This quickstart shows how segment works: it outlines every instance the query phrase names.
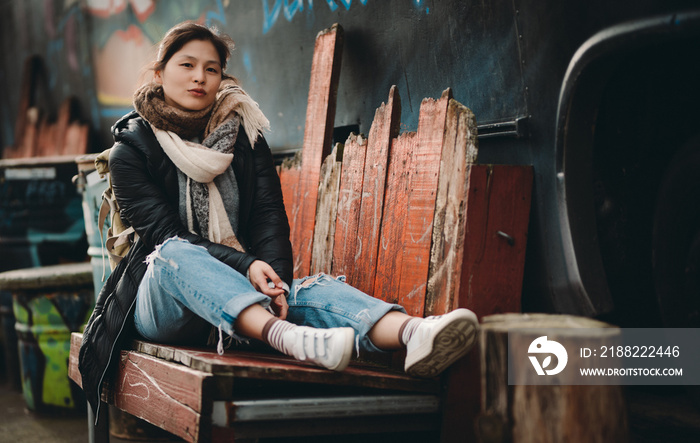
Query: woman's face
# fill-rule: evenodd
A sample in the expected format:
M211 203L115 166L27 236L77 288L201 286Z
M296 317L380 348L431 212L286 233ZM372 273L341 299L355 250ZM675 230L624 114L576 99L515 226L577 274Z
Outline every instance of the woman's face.
M166 64L163 70L155 72L155 81L162 85L166 103L183 110L192 111L198 111L204 109L214 102L222 78L222 71L219 56L214 46L210 41L198 40L192 40L185 44L179 51L174 54Z

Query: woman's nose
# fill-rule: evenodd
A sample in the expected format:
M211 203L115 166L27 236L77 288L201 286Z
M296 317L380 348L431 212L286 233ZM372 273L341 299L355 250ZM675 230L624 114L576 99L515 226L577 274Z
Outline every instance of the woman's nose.
M204 83L205 77L204 72L200 70L195 70L194 74L193 75L193 81L200 84Z

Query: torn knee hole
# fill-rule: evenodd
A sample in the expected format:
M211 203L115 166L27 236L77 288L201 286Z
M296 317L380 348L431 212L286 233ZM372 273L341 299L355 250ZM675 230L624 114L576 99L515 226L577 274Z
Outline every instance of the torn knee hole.
M318 277L314 277L306 280L299 285L302 288L306 288L310 286L315 282L317 281Z

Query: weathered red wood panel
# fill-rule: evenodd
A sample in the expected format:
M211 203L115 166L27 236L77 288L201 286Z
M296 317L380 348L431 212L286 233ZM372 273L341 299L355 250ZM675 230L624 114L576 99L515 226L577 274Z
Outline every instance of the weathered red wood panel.
M343 30L337 23L329 29L323 31L317 36L313 55L302 154L302 173L299 178L297 194L294 204L299 206L299 213L292 227L291 240L295 257L294 261L295 265L294 273L295 277L304 277L310 272L311 252L315 221L320 170L323 159L330 152L342 51Z
M118 408L147 421L190 442L198 441L200 437L200 421L203 407L202 400L203 385L209 374L140 353L126 351L122 351L117 373L112 383L113 388L110 392L113 398L109 400Z
M301 160L299 154L292 159L286 160L278 169L278 173L280 180L284 203L287 216L291 230L299 221L299 211L301 206L297 197L297 193L299 178L301 174ZM296 269L298 264L296 260L301 260L301 255L294 255L295 260L294 264Z
M468 307L480 316L506 312L519 312L521 308L521 296L533 177L533 170L532 166L512 165L472 165L468 191L465 247L461 278L462 284L456 306Z
M460 290L461 273L466 232L466 220L467 214L465 202L467 201L470 165L476 161L478 146L475 116L470 110L454 100L450 100L447 112L445 138L442 150L438 189L435 206L428 284L425 303L425 315L444 314L454 305L453 301Z
M366 157L358 228L355 235L357 239L356 259L354 265L347 276L349 283L367 294L373 294L380 230L384 201L384 195L387 173L388 157L392 140L398 135L401 109L400 98L396 86L392 86L387 103L382 105L376 110L374 119L369 132Z
M344 147L335 231L332 266L332 275L347 275L353 269L357 247L357 233L359 218L364 169L367 146L367 140L360 135L351 135L347 140Z
M401 134L392 141L389 157L385 195L385 200L377 259L375 283L373 296L391 303L401 303L399 289L404 246L404 235L407 213L411 169L412 154L416 147L417 135L414 131Z
M445 136L447 108L451 97L451 92L448 88L438 100L424 99L421 105L417 135L417 143L412 159L414 166L411 176L409 200L406 207L407 212L404 241L401 276L399 291L403 305L410 315L423 316L430 258L430 247L432 239L434 210L437 192L441 153Z
M319 192L311 262L311 275L315 275L321 272L331 273L332 259L338 203L338 197L341 173L343 145L338 143L324 161L321 170L321 177L319 187Z

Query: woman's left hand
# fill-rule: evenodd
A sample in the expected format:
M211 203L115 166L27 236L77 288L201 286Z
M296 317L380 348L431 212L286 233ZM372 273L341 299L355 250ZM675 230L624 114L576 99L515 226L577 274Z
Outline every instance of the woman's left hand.
M270 306L277 317L283 320L286 319L288 311L288 304L285 295L281 295L273 298L272 299Z

